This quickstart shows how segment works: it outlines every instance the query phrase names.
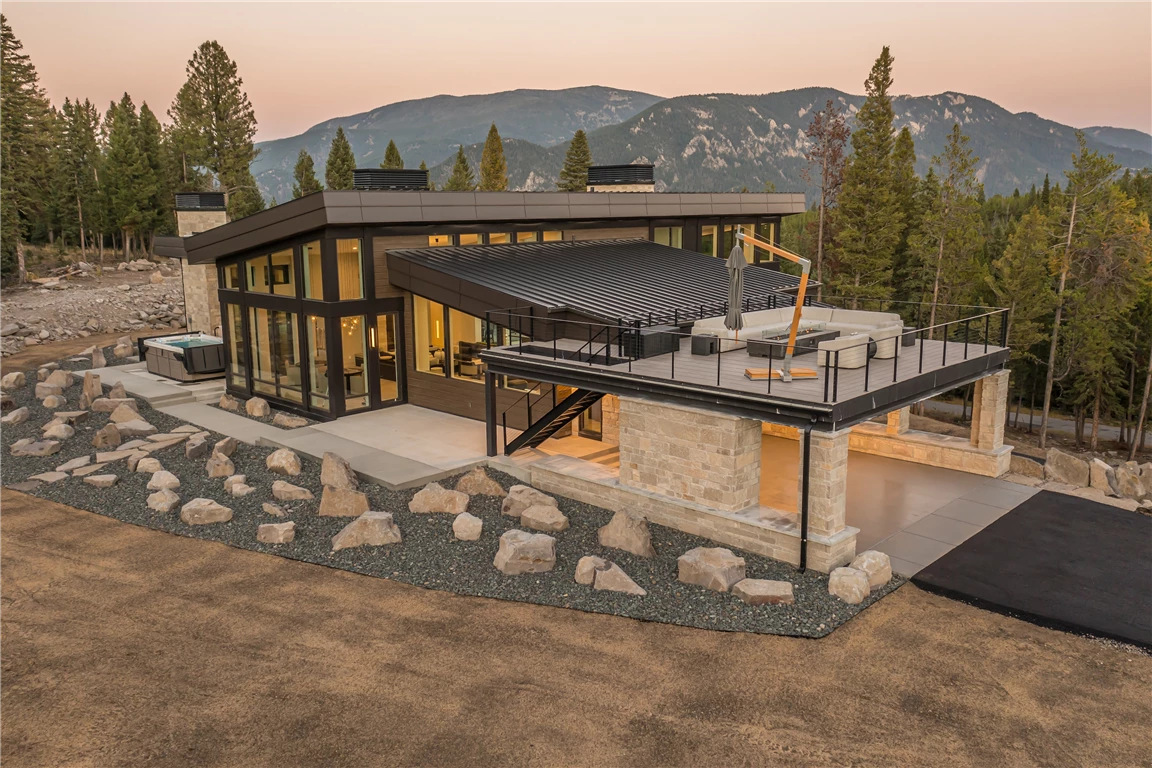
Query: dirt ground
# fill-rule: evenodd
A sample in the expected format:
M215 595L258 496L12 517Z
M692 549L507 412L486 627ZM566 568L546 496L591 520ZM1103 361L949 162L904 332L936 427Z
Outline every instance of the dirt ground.
M823 641L718 633L545 607L461 597L148 530L5 490L2 521L3 762L5 766L95 766L642 765L959 766L1147 766L1149 725L1152 721L1152 658L976 609L905 586Z

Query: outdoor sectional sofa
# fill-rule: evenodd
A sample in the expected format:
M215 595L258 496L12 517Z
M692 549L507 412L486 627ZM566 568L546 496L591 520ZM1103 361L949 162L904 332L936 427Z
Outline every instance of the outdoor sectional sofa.
M899 314L821 307L803 307L799 329L821 328L841 332L841 337L819 343L817 365L823 365L825 352L842 350L838 362L841 368L861 368L868 362L867 344L870 340L877 342L876 358L891 359L896 353L896 346L903 331L903 323ZM749 312L744 314L744 328L737 333L724 327L724 317L709 318L695 322L692 327L692 334L714 334L720 338L722 351L738 348L737 339L761 338L786 333L791 324L794 308L787 308Z

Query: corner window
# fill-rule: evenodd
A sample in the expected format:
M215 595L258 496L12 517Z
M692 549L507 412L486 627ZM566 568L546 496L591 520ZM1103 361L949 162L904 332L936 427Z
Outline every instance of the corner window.
M240 267L239 263L231 263L223 266L221 270L222 275L222 279L221 283L223 288L231 290L239 290L241 281L240 274Z
M355 300L364 298L361 244L359 239L336 239L339 300Z
M449 309L450 335L452 345L452 377L483 383L484 377L484 365L479 356L480 352L485 348L484 337L484 330L485 321L454 309Z
M415 355L416 370L446 376L445 357L445 322L443 305L419 296L413 296L414 315Z
M275 295L296 296L294 258L293 249L289 248L270 255L271 269L270 273L272 290Z
M246 287L249 292L262 293L270 293L268 257L266 255L253 258L247 261L245 266L247 285Z
M430 247L451 246L452 242L451 235L445 235L428 235L428 244Z
M683 227L655 227L653 233L653 241L659 244L677 248L683 248Z
M298 403L302 402L301 375L295 314L255 307L249 307L250 342L252 365L253 392L272 395Z
M301 248L304 276L304 298L318 300L323 300L324 296L323 289L322 259L321 254L321 245L319 240L304 244Z
M230 360L229 375L229 380L232 385L246 389L247 385L246 345L243 324L243 314L241 306L237 304L226 304L227 310ZM240 265L235 265L238 273Z
M343 356L341 373L344 387L345 409L349 411L367 408L369 404L367 357L367 324L364 315L340 318Z

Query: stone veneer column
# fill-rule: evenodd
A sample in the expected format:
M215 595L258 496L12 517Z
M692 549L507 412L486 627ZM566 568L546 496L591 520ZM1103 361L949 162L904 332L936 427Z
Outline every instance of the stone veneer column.
M909 429L910 423L910 407L906 407L887 413L887 425L886 432L890 435L897 435L906 433Z
M695 408L669 405L636 398L620 397L619 405L620 484L723 511L738 511L759 503L761 427L758 421Z
M214 335L221 324L221 310L218 294L218 274L216 265L212 263L201 265L190 265L186 261L181 264L187 319L187 327L189 331L200 331Z
M1003 446L1004 428L1007 411L1007 403L1010 374L1009 370L1000 370L975 382L973 397L973 409L970 442L980 450L989 451L997 450Z
M601 441L607 445L619 445L619 419L620 407L619 398L614 395L605 395L601 400Z
M845 529L846 505L847 468L850 429L833 432L811 432L809 475L809 534L830 536ZM803 479L804 442L802 433L799 446L801 464L798 480L798 510L802 501Z

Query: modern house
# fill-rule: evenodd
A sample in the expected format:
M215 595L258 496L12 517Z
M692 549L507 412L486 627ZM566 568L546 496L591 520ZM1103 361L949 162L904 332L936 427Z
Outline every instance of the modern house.
M641 512L656 522L800 565L827 570L852 559L857 530L845 516L847 452L858 451L993 476L1007 472L1011 449L1002 443L1007 392L1005 312L977 307L936 307L937 325L924 328L925 311L918 305L808 298L795 315L798 278L781 268L770 250L744 243L743 330L728 331L728 257L743 230L776 247L782 217L804 211L803 194L653 193L651 166L616 166L590 170L588 193L429 192L423 171L357 171L357 190L317 193L226 224L222 196L191 194L177 197L181 237L158 240L157 253L182 258L190 330L214 333L225 339L227 388L240 396L263 396L281 407L327 421L405 403L486 421L488 456L538 487L609 508ZM974 425L971 440L908 431L909 404L975 381ZM776 479L797 491L792 510L762 505L761 437L766 434L795 438L799 447L799 472ZM619 452L616 467L532 450L563 434L589 437ZM796 359L811 375L786 381L773 374L794 318L800 329Z

